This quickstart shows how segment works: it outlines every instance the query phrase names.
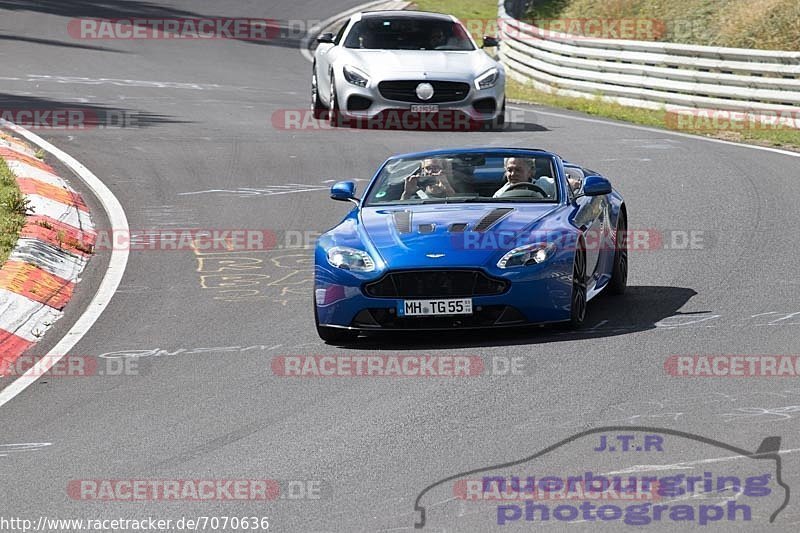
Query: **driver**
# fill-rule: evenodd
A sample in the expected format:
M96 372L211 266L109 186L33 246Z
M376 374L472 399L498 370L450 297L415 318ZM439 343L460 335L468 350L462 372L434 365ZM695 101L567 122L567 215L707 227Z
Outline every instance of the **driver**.
M401 200L405 200L413 198L419 198L423 199L432 198L443 198L449 195L454 195L455 191L447 176L450 166L448 160L440 159L426 159L422 161L420 170L416 173L406 178Z
M447 37L443 29L439 27L433 29L431 34L430 39L429 49L434 50L440 47L447 45L448 41Z
M504 163L506 183L492 196L495 198L501 197L510 188L516 184L525 182L532 183L536 185L546 192L548 196L552 196L550 192L554 190L554 179L543 177L533 182L534 170L534 160L530 158L518 158L512 157L504 159Z

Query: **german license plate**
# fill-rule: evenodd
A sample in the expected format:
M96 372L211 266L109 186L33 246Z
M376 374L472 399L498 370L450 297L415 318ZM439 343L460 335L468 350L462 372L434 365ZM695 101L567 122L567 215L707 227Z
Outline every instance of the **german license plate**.
M428 316L451 315L459 315L472 314L472 299L433 299L431 300L405 300L400 303L399 308L399 312L400 316Z
M434 113L439 111L439 105L411 105L411 112L416 113Z

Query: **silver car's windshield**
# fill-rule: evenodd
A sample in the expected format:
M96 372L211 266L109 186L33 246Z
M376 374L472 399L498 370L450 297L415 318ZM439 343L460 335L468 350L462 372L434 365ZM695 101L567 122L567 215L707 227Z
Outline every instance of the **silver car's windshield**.
M389 161L381 171L370 189L364 205L387 205L472 202L491 203L524 202L554 203L560 200L553 157L548 155L522 157L512 153L507 154L494 152L444 155L416 158L402 158Z
M348 34L344 44L346 48L361 49L406 50L470 51L476 49L462 25L446 20L426 18L402 17L371 17L358 21Z

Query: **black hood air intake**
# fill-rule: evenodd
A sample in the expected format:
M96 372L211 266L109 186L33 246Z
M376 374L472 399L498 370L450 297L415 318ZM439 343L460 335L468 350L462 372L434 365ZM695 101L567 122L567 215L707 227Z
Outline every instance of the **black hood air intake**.
M476 232L482 232L487 230L514 211L514 208L496 208L487 214L477 223L473 229Z

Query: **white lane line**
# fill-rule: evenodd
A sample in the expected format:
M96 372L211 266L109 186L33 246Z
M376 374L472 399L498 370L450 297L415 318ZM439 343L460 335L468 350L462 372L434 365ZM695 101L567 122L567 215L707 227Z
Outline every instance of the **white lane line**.
M128 262L129 250L113 248L108 267L96 293L86 309L71 328L44 358L40 359L35 365L0 392L0 408L40 378L78 343L94 324L108 305L121 281ZM68 154L31 132L0 118L0 126L6 127L48 152L77 174L100 202L107 214L110 225L114 230L129 233L128 221L122 205L107 186L85 166Z
M611 119L605 120L574 116L558 113L549 112L517 106L508 106L509 108L531 113L560 118L597 124L621 127L642 131L675 136L695 140L699 140L742 148L746 148L770 152L793 157L800 157L800 152L795 152L773 148L734 142L718 139L667 130L617 122L612 122Z
M103 78L95 78L68 76L61 76L28 74L27 82L51 82L67 84L108 85L144 88L175 89L204 90L224 88L224 86L213 84L185 83L177 82L125 79ZM230 87L233 89L239 89L236 87Z
M51 445L53 443L15 443L13 444L0 444L0 451L7 452L33 451L37 451L40 449Z

